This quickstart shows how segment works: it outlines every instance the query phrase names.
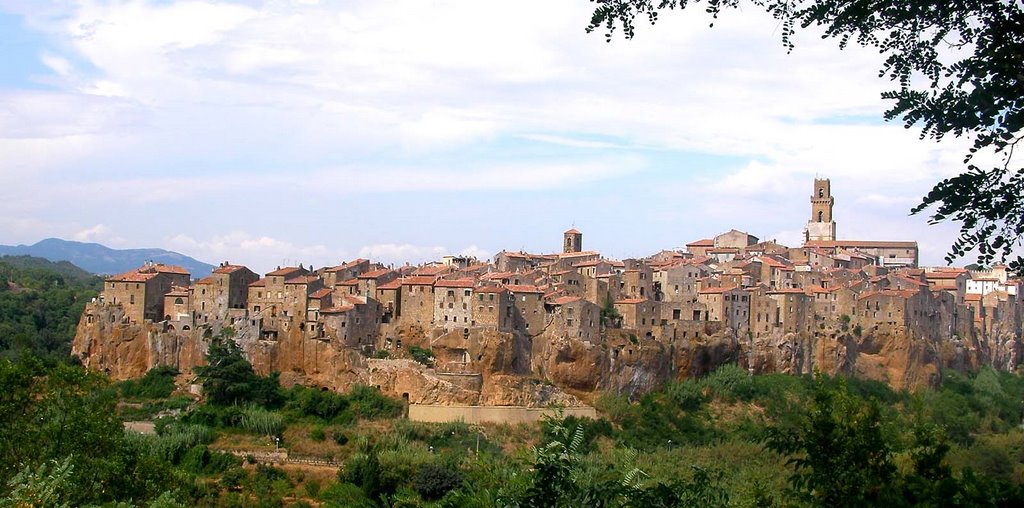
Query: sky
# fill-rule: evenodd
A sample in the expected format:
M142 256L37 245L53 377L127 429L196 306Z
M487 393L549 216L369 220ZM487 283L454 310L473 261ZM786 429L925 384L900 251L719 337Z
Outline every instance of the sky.
M779 24L753 7L724 13L712 29L702 9L663 14L657 26L640 26L633 41L584 33L594 4L583 0L544 0L156 1L0 0L0 244L30 244L47 237L96 242L117 248L162 247L214 263L231 260L264 273L286 263L329 267L360 256L389 264L418 263L455 253L487 259L502 250L559 251L564 229L581 229L584 246L612 258L641 257L735 228L794 246L802 241L814 176L831 178L839 239L919 241L922 265L939 265L958 230L955 224L927 225L927 216L908 213L937 181L961 172L967 140L920 140L920 130L881 120L889 104L879 96L894 85L877 75L882 61L877 51L852 46L842 50L812 30L798 33L791 54L781 44Z

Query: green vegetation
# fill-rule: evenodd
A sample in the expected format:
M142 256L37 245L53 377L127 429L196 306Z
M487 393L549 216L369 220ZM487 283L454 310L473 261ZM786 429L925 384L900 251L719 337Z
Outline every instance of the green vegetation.
M1024 503L1024 432L1020 416L1024 377L984 368L970 377L944 371L941 387L916 393L892 390L885 384L857 379L776 375L751 376L737 365L725 365L703 378L673 382L636 400L608 393L597 402L602 419L554 418L539 426L427 424L403 420L404 404L369 386L354 386L346 395L314 387L281 387L276 376L257 376L226 329L212 337L207 366L198 373L207 397L202 402L174 390L175 369L157 367L140 379L111 384L103 375L29 354L0 355L0 429L6 438L0 445L0 506L422 506L426 507L555 506L655 507L664 506L1012 506ZM267 464L267 457L280 447L293 455L344 464L337 472ZM121 420L157 418L155 435L124 432Z
M381 506L608 506L1008 506L1024 502L1024 438L1019 410L1024 378L984 368L971 378L948 373L941 388L914 393L895 391L881 383L845 378L751 375L735 365L725 365L704 378L678 381L634 401L608 394L599 401L603 419L553 418L538 426L520 426L412 423L401 419L403 404L362 385L345 395L309 387L281 388L273 377L233 384L232 396L242 404L191 403L180 416L159 420L156 435L124 433L113 409L118 395L153 404L175 398L164 383L174 372L162 368L133 383L111 385L102 376L68 365L49 366L27 357L15 363L0 359L0 380L8 389L0 394L1 428L9 437L0 448L0 474L10 479L0 490L0 506L22 503L67 506L128 502L136 506ZM278 447L344 464L336 475L268 465L259 456ZM245 381L250 376L231 359L232 371ZM250 456L248 463L224 450Z
M0 356L14 358L27 352L49 364L70 362L70 346L85 304L97 295L102 286L102 279L89 274L66 262L53 263L43 259L26 256L0 257Z
M413 345L408 348L408 351L411 358L417 362L428 367L432 367L434 364L434 355L431 350Z
M278 407L282 401L279 390L276 374L266 378L257 375L253 370L252 366L243 356L241 350L235 341L231 338L234 332L231 328L225 328L212 339L207 354L207 366L197 368L197 373L202 383L204 392L209 401L215 405L224 406L242 404L248 402L270 407Z

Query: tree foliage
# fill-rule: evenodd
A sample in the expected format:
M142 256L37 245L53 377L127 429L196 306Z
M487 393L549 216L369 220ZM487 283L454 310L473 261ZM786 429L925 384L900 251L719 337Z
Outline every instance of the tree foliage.
M0 445L0 478L14 478L5 486L7 500L15 504L22 500L33 499L44 500L43 505L66 503L73 506L107 503L119 500L133 499L140 501L154 498L167 489L172 478L167 464L150 455L147 450L127 438L114 410L116 400L107 379L101 374L87 372L79 366L57 365L50 368L30 356L16 363L0 359L0 427L4 437Z
M89 274L65 262L55 263L27 256L0 257L0 355L12 358L28 352L50 364L69 361L70 357L70 346L86 302L97 295L102 283L100 278Z
M1010 258L1024 233L1024 168L1013 165L1013 153L1024 134L1024 6L1018 1L981 0L945 1L921 0L751 0L751 4L766 11L780 22L782 44L790 51L794 48L793 36L799 28L818 27L824 31L822 37L836 39L841 49L851 42L876 49L886 58L879 73L897 84L898 88L881 93L882 98L893 102L884 119L901 119L907 127L921 126L921 137L940 140L947 135L972 137L973 145L963 161L968 165L962 174L939 182L911 213L920 213L934 206L931 223L951 220L961 223L960 234L947 255L947 262L976 250L980 264ZM628 38L634 37L637 19L656 23L660 11L686 8L700 0L594 0L597 4L587 31L603 29L609 41L618 29ZM704 10L716 19L724 10L745 5L738 0L707 0ZM974 154L985 151L1003 159L995 166L973 165ZM1024 258L1016 257L1010 268L1021 269Z
M251 402L266 407L278 407L282 400L276 373L268 377L262 377L255 373L250 362L245 359L239 346L232 338L229 327L211 339L206 357L207 365L196 369L203 386L204 394L212 404L224 406Z

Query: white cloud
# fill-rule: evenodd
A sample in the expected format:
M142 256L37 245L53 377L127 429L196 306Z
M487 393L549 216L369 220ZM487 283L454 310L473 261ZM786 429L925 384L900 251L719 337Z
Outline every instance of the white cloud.
M87 242L95 242L108 237L111 232L110 228L102 224L98 224L96 225L79 231L73 235L73 238L78 241Z
M303 264L308 267L335 266L343 257L339 251L320 244L302 245L264 235L255 235L242 231L235 231L203 240L197 240L185 234L178 234L166 239L163 246L209 263L219 263L225 261L246 265L258 273L265 273L279 266Z
M950 139L940 144L917 140L917 130L875 122L886 107L878 93L891 85L876 76L882 58L874 51L852 46L841 53L811 30L799 34L793 55L781 47L775 20L755 11L728 13L710 30L700 9L664 14L656 27L641 27L636 40L605 43L601 34L583 35L593 3L536 1L496 2L363 0L340 3L305 1L206 2L96 1L17 8L50 39L42 61L58 75L54 91L0 91L0 173L9 184L0 189L0 208L6 215L107 210L114 195L139 214L153 215L158 231L181 231L164 207L199 210L211 199L254 209L253 200L300 196L309 201L277 211L297 223L313 215L328 216L353 194L434 193L519 192L523 221L547 221L546 210L531 206L545 190L611 188L643 179L645 190L610 205L605 194L572 193L572 212L584 216L614 205L631 223L608 223L619 228L680 216L678 228L775 230L802 228L810 179L816 174L832 178L843 212L840 231L887 231L886 236L916 235L924 219L883 218L941 178L959 171L966 142ZM326 239L301 238L248 226L250 233L192 233L206 240L176 239L207 259L250 257L271 267L286 259L331 264L344 254ZM434 257L441 248L397 243L364 247L398 262ZM454 228L435 241L442 245L521 243L530 238L462 238ZM686 165L694 154L729 157L729 166L716 172ZM230 231L236 217L210 216L211 230ZM365 235L345 238L349 246L380 241ZM417 214L397 203L395 213Z
M482 261L488 260L492 254L490 252L481 248L474 244L467 247L459 251L458 250L458 255L465 256L470 256Z
M358 250L358 257L371 259L372 261L396 265L406 263L416 264L424 262L438 260L449 252L446 248L439 246L420 246L407 244L383 243L364 246Z

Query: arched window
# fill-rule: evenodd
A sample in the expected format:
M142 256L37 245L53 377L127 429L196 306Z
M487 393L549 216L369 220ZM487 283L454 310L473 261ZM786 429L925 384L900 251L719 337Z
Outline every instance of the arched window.
M819 188L818 191L818 196L819 198L823 198L824 196L824 190L823 188Z
M182 298L178 297L177 297L174 302L177 305L183 304L183 302Z
M818 222L823 222L823 211L819 211L818 214Z

